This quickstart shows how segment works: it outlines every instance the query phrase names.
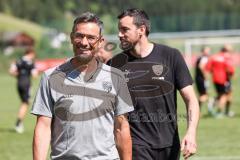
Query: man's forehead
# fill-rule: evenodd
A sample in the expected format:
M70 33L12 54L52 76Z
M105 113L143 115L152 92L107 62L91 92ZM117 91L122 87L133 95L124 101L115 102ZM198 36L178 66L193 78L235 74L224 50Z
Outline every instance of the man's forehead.
M85 32L93 32L91 33L95 32L99 33L100 32L100 28L96 23L90 22L86 22L88 23L80 23L76 25L76 31Z
M126 25L133 25L133 17L127 16L124 17L119 20L119 25L123 26Z

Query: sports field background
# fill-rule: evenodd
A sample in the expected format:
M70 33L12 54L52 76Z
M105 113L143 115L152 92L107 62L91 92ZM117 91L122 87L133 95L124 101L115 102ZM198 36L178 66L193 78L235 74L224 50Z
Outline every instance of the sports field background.
M224 160L240 160L240 100L239 96L240 90L240 84L239 71L237 70L236 74L233 81L233 90L234 88L233 97L233 105L232 109L235 111L236 115L234 118L230 118L216 119L206 116L207 111L204 107L203 113L198 130L198 152L195 157L190 159L197 160L213 160L217 159ZM15 133L13 129L15 122L16 116L20 102L16 90L16 82L15 78L10 76L6 73L0 73L0 160L32 160L32 150L31 146L34 126L36 118L28 113L26 118L24 122L25 127L25 131L23 134L19 134ZM185 113L185 108L182 101L179 97L179 104L178 108L180 117L179 118L179 127L181 135L182 136L186 128L186 120L183 118ZM32 95L34 95L38 86L39 78L34 80L33 79ZM214 93L210 85L212 97Z

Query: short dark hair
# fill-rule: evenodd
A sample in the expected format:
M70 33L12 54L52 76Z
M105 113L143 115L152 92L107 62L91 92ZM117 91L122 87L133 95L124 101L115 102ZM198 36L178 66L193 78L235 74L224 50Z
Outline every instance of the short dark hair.
M100 34L102 33L103 27L103 23L97 15L93 13L89 12L86 12L82 14L74 20L73 26L72 29L72 33L74 33L78 24L82 23L86 23L90 22L95 23L99 26L100 30Z
M118 14L118 19L121 19L127 16L133 17L133 23L138 27L142 26L143 24L146 28L146 36L148 36L150 32L150 21L148 16L144 10L137 9L135 8L130 8L132 9L128 9L124 11L119 15Z
M35 55L35 50L31 47L27 47L29 48L26 48L24 55L29 55L27 54L34 53Z
M201 52L205 52L205 51L208 47L209 49L211 48L207 46L203 46L201 49Z
M232 46L228 44L225 44L221 49L222 52L231 52L232 50Z

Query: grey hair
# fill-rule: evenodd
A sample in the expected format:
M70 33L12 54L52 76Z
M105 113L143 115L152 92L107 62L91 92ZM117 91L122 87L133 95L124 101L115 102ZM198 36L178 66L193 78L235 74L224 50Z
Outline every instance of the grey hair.
M81 23L86 23L90 22L95 23L99 26L100 30L100 35L103 31L103 23L97 15L93 13L89 12L86 12L82 14L74 20L73 26L72 28L72 32L73 34L76 30L77 25Z

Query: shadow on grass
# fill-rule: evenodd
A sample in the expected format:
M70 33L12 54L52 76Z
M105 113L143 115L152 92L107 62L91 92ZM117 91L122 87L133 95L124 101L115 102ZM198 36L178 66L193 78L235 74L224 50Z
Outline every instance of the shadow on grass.
M214 119L214 116L210 114L205 114L201 115L201 120L202 118L206 119L210 119L210 118Z
M15 132L14 128L0 128L0 133L16 133L16 130Z
M206 113L208 114L204 114L201 116L201 120L202 118L205 119L218 119L216 116L215 114L215 116L211 114L210 114ZM226 118L224 119L228 118L231 119L235 118L233 119L238 118L240 118L240 113L235 113L234 116L230 117L228 116L224 116L220 118Z

